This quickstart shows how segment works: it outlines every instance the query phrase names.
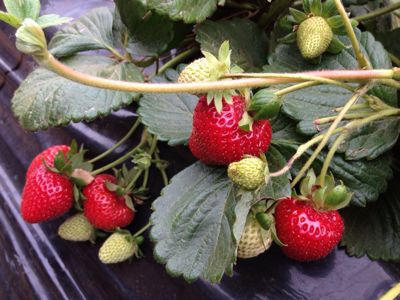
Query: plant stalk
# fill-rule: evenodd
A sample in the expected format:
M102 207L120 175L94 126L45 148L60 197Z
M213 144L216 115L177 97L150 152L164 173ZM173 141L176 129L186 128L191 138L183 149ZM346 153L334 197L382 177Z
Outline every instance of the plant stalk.
M340 134L331 147L326 157L321 170L319 178L319 182L320 186L324 186L326 176L331 162L337 150L340 146L342 142L346 139L347 135L347 134L346 130Z
M353 50L358 61L360 69L368 68L369 69L370 68L370 64L363 54L352 26L351 22L343 5L341 0L334 0L338 11L341 16L345 26L347 34L351 42Z
M141 123L141 119L142 118L138 117L131 128L130 129L126 134L126 135L110 148L101 154L95 157L88 161L88 163L93 163L105 157L111 153L125 142L135 131L140 124Z
M326 133L324 137L313 153L307 161L303 166L291 184L291 187L293 187L297 184L304 174L309 168L314 161L325 146L334 132L338 125L341 121L348 110L352 105L356 103L360 96L368 91L369 85L365 85L357 91L349 100L344 107L335 120L331 125Z
M187 58L195 54L199 49L195 47L196 48L191 48L180 53L166 63L159 69L158 74L162 74L169 68L173 67Z
M400 9L400 2L396 3L394 3L375 10L371 12L354 18L356 21L361 22L375 18L385 14L390 13L398 9Z
M187 84L175 83L147 83L122 81L107 79L86 74L79 72L60 62L49 53L48 59L41 61L42 65L63 77L82 84L99 88L129 92L152 93L178 93L189 92L189 93L214 91L266 86L277 84L296 82L309 81L311 75L313 80L315 79L328 78L353 81L363 81L373 79L391 79L400 77L400 68L384 70L330 70L299 73L271 73L269 78L262 78L254 76L255 78L222 81L191 83Z

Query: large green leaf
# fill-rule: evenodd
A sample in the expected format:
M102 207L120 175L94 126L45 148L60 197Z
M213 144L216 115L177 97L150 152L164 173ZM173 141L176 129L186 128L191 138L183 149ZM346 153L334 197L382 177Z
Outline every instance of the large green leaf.
M142 122L147 126L149 131L157 136L161 141L168 141L168 145L173 145L186 144L192 131L192 122L194 109L198 101L198 97L191 94L184 93L180 94L144 94L140 101L140 106L138 110L139 115L142 117ZM175 70L169 69L166 73L166 77L157 77L152 80L155 82L163 82L174 81L178 74Z
M399 173L397 173L394 179L390 182L388 190L380 197L379 201L373 203L369 203L366 208L359 208L353 207L345 209L342 214L345 222L345 232L342 241L342 245L346 246L348 254L359 257L367 254L372 259L380 259L400 262L400 186L398 183Z
M233 20L214 21L207 21L200 25L196 30L196 39L201 45L201 49L217 55L219 47L225 40L229 40L232 51L231 62L238 65L245 70L256 70L261 68L266 63L268 46L266 36L257 26L254 22L244 19L231 19Z
M325 129L327 126L315 126L314 120L321 117L332 116L336 107L343 106L351 96L350 92L335 86L324 85L297 91L284 96L283 112L291 118L298 121L297 130L303 135L314 135ZM391 118L387 120L375 122L368 126L352 132L344 147L339 148L339 152L344 152L347 159L359 159L363 158L374 159L393 146L397 139L400 129L399 119ZM266 67L267 70L280 71L293 71L323 69L358 69L358 64L351 49L344 50L338 55L325 54L320 65L312 65L303 59L296 47L285 45L280 45L272 57L270 66ZM357 33L363 50L375 68L380 69L392 68L390 59L380 43L376 42L370 33ZM390 105L397 106L397 97L395 89L381 86L377 86L371 90L372 94L376 95ZM344 43L349 44L347 38L343 38Z
M182 275L187 281L193 281L200 277L211 282L218 282L224 273L231 274L236 257L237 242L243 230L244 223L249 210L249 203L252 199L247 192L243 198L237 199L232 182L227 178L225 169L209 167L197 162L173 177L171 183L162 191L162 195L153 202L153 206L151 238L155 243L154 253L157 260L162 263L166 264L167 271L174 276Z
M43 68L39 68L34 71L25 79L16 92L12 100L12 107L14 114L24 128L30 130L46 129L55 126L66 125L72 121L77 122L84 120L89 121L101 116L106 116L112 111L118 109L131 103L133 99L140 95L136 93L130 93L107 90L90 87L73 82ZM109 79L132 81L143 81L142 75L139 69L133 65L128 63L119 63L109 58L102 56L96 56L79 55L63 60L63 63L79 71Z
M377 200L380 194L386 190L387 186L387 181L392 177L391 160L388 155L382 155L376 159L372 160L364 160L349 161L344 159L342 155L336 154L330 164L330 170L333 174L335 179L343 181L350 191L354 192L352 200L352 204L358 206L365 206L369 202ZM288 159L292 156L297 148L297 145L283 141L275 140L274 144L283 155ZM311 151L307 151L294 165L291 170L294 177L311 154ZM323 151L318 157L313 165L314 170L318 173L321 168L327 153Z
M35 20L39 17L40 11L40 1L38 0L4 0L4 4L8 12L22 21L26 18L30 18L34 20Z
M203 21L214 13L217 8L217 4L224 1L214 0L148 0L147 2L148 6L154 9L161 14L168 15L170 19L177 20L182 20L186 23L194 23Z
M106 7L101 7L92 10L75 21L56 32L49 44L50 51L54 56L59 57L69 56L78 52L91 50L104 49L113 50L113 35L112 31L113 21L113 10Z
M129 31L129 48L133 54L137 55L156 56L166 50L168 45L172 40L174 36L174 23L165 16L160 15L154 12L150 13L148 7L140 0L115 0L122 21Z

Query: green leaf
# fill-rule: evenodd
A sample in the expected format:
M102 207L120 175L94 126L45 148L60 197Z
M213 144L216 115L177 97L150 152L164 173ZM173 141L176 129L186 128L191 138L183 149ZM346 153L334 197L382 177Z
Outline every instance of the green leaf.
M220 45L227 40L229 41L232 51L231 59L233 64L235 64L248 71L260 69L265 64L267 55L267 40L265 35L257 26L254 22L243 19L233 19L214 22L208 20L199 26L196 30L196 39L201 45L201 50L209 52L216 56L217 56Z
M392 177L391 162L389 155L382 155L376 159L370 161L366 160L349 161L344 159L342 155L336 154L333 159L330 166L330 170L333 174L336 180L342 180L348 188L350 192L354 192L352 200L352 204L358 206L365 206L369 202L376 201L381 193L385 191L387 187L387 181ZM275 140L274 144L280 152L287 160L291 158L298 146L292 143L284 142ZM308 150L295 164L291 170L293 177L297 174L301 167L312 153ZM326 156L326 152L322 151L313 165L314 170L318 173L321 168Z
M379 200L373 203L369 203L366 208L358 208L354 207L348 208L341 212L345 222L345 232L341 244L346 247L347 253L350 255L359 257L366 255L372 259L381 259L387 261L400 261L400 237L399 233L400 223L400 186L398 183L399 174L397 173L392 181L390 182L388 190L382 195Z
M37 20L37 23L43 28L52 27L50 26L55 26L70 22L72 19L73 18L63 17L58 16L60 15L54 14L47 14L49 15L44 15L40 16Z
M42 68L39 68L34 71L25 79L16 92L12 100L12 108L15 115L23 128L30 130L46 129L55 126L67 125L71 122L90 121L98 117L108 115L111 111L116 110L131 103L139 95L135 93L120 92L96 88L82 85L61 77L52 72ZM127 63L119 63L109 58L102 56L96 56L79 55L63 60L63 63L79 71L109 79L132 81L143 81L142 75L139 69L134 65Z
M153 9L154 9L160 14L168 15L172 20L182 20L186 23L198 23L203 21L210 16L216 11L219 0L148 0L147 5Z
M2 21L16 28L18 28L21 24L21 20L13 15L12 14L1 11L0 12L0 21Z
M212 168L197 162L173 177L171 183L162 191L162 195L153 202L153 213L150 220L153 224L150 236L155 243L154 254L157 260L166 265L167 272L174 276L183 276L187 281L192 282L200 277L213 283L218 282L224 273L232 274L233 265L236 259L236 252L237 242L241 235L247 214L250 207L249 202L252 198L247 195L240 200L236 198L232 182L228 179L224 168Z
M271 177L267 185L263 186L260 191L259 194L260 198L277 199L291 196L291 190L289 178L288 174L286 174L276 177ZM270 146L266 154L268 165L270 172L274 172L279 170L286 165L286 160L284 156L280 153L276 147Z
M159 140L168 141L168 145L173 145L186 144L192 131L192 122L194 109L198 101L198 97L191 94L181 93L183 94L144 94L140 101L140 105L138 112L142 119L143 124L145 124L150 132L156 135ZM160 77L155 79L156 82L167 82L165 78ZM168 70L170 77L172 72L177 75L176 71Z
M160 54L166 50L169 44L174 39L174 23L166 16L162 16L154 12L150 12L148 7L140 0L115 0L122 21L129 31L129 48L132 53L136 55L153 56Z
M92 10L75 21L56 32L49 44L49 49L52 54L57 57L63 57L72 55L78 52L91 50L104 49L113 50L113 35L112 31L113 21L113 11L106 7L101 7Z
M38 0L3 0L4 4L7 10L7 12L13 15L22 21L27 18L29 18L35 20L39 17L40 11L40 1Z

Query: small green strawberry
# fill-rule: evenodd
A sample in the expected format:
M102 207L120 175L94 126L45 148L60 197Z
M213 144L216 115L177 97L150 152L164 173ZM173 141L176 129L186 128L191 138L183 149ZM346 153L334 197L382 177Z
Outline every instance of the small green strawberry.
M95 237L95 229L88 221L82 213L79 213L69 218L63 223L62 223L58 229L58 235L62 238L66 240L73 241L93 241Z
M318 57L324 53L328 48L331 42L333 37L333 33L331 28L327 22L323 17L313 16L301 22L298 28L297 33L297 44L301 53L304 58L309 59L313 59Z
M211 70L210 65L205 57L204 57L194 61L184 68L180 74L178 78L178 82L181 83L186 83L199 82L208 81L210 77Z
M231 180L242 188L246 190L253 190L259 187L265 180L265 175L266 163L261 159L257 157L252 156L248 156L237 162L230 163L228 167L228 176Z
M323 2L320 0L303 0L303 11L293 8L289 8L290 15L284 17L278 21L276 31L279 41L285 43L292 43L296 42L301 53L304 58L313 62L318 62L318 58L325 52L337 54L347 47L338 36L342 35L346 35L346 27L341 17L338 13L334 0L328 0ZM358 25L358 22L352 19L350 24L354 27Z
M242 258L251 258L257 256L262 253L266 251L271 245L272 241L271 232L268 230L264 230L259 224L252 214L250 214L247 219L245 227L240 240L237 251L237 257Z
M136 255L137 257L140 252L138 245L139 243L139 238L142 240L142 237L133 238L130 234L122 232L115 232L107 238L108 239L104 242L99 251L99 258L102 263L107 264L112 264L122 262Z

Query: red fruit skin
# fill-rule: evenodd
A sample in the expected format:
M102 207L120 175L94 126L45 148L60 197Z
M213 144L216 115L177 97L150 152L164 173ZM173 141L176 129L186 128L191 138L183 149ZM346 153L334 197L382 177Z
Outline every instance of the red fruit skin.
M94 227L104 230L113 230L118 227L126 227L132 222L135 214L125 203L125 199L114 192L108 190L105 184L107 182L116 183L117 181L114 176L107 174L101 174L96 176L94 180L89 185L84 188L83 193L86 198L84 205L84 215Z
M338 212L334 210L330 211L318 211L314 209L311 202L298 200L291 198L280 200L275 209L275 218L277 235L281 242L287 245L282 247L282 251L289 257L298 261L309 261L321 259L329 254L334 249L341 239L344 231L344 223L342 218Z
M61 151L65 154L70 150L70 147L66 145L55 145L46 149L40 153L34 158L29 166L26 174L26 178L28 178L32 172L38 168L40 166L44 164L42 160L43 158L49 167L54 167L54 159L58 152Z
M27 179L23 190L21 206L21 213L24 220L30 223L36 223L46 221L60 216L69 211L73 204L73 184L64 176L48 170L44 165L40 165L33 171Z
M189 141L189 147L194 156L209 165L227 165L232 162L239 161L245 154L257 156L267 151L272 137L272 132L270 124L268 120L260 120L254 122L252 131L245 131L241 129L238 124L245 110L245 105L244 98L240 96L233 96L233 105L230 105L223 100L223 106L221 114L217 112L214 103L209 104L208 106L206 96L202 96L199 100L194 112L193 121L193 129Z

